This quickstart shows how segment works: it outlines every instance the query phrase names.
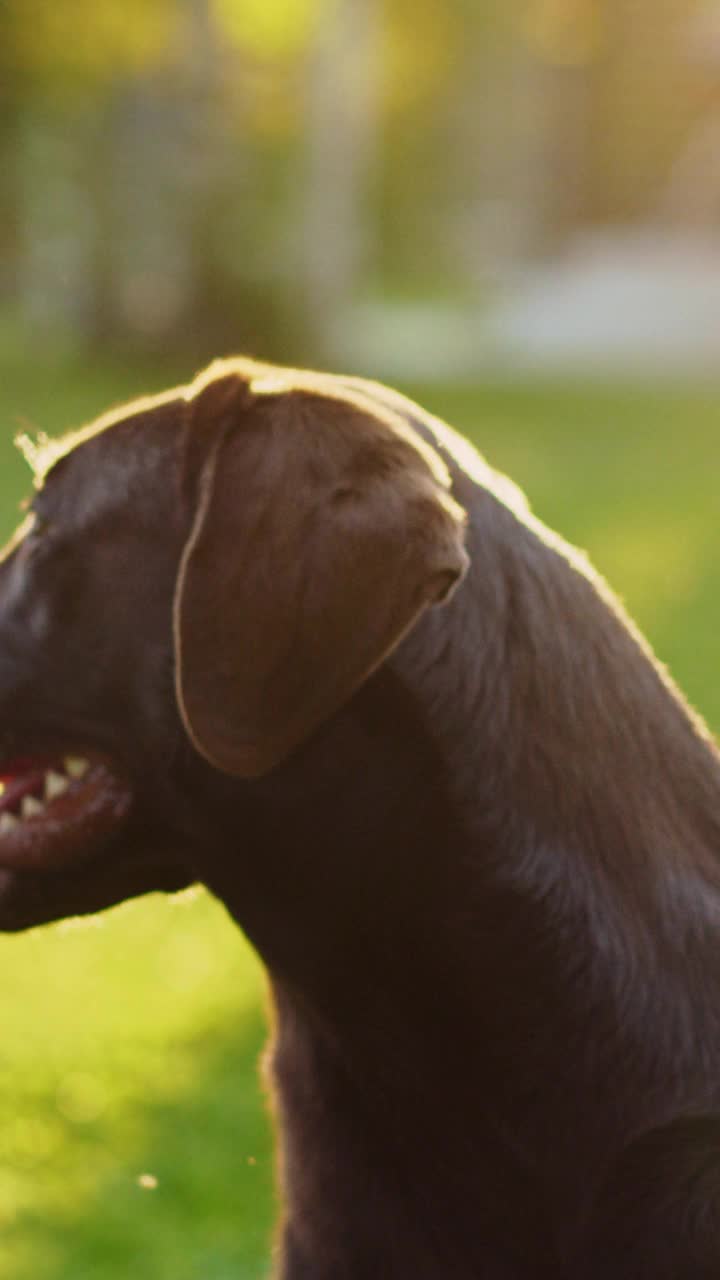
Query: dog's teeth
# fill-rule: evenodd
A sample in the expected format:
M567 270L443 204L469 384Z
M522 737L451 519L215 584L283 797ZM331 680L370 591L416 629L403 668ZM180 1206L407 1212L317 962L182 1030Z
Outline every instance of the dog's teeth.
M65 770L70 777L74 779L81 779L89 768L89 762L83 758L70 756L64 758L64 766Z
M0 817L0 834L12 831L19 826L19 819L9 812L5 812Z
M21 807L21 814L23 819L33 818L43 813L45 807L36 798L31 795L26 795L23 800Z
M44 790L45 800L49 802L61 795L67 790L70 785L69 779L63 775L49 769L45 776L44 785Z

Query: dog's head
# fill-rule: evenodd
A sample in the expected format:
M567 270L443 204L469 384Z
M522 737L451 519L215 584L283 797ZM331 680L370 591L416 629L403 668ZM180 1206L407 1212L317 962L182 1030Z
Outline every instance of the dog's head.
M177 888L197 877L171 815L184 804L174 771L177 762L249 781L273 771L344 704L389 654L428 606L445 598L465 570L464 515L450 497L448 475L439 457L398 417L331 379L234 361L216 364L188 388L130 405L60 443L43 445L35 452L36 495L0 566L0 928L22 928L58 916L95 910L146 890Z

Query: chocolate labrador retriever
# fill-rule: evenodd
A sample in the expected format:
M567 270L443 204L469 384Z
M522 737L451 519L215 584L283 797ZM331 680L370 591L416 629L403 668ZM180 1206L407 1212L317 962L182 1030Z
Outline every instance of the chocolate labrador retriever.
M38 492L0 567L0 927L10 931L200 880L225 903L267 964L277 1016L271 1070L276 1094L284 1203L278 1275L287 1280L713 1280L720 1272L720 770L713 743L587 563L534 520L517 491L446 427L400 396L372 383L281 370L239 359L215 364L191 385L126 407L64 441L30 448Z

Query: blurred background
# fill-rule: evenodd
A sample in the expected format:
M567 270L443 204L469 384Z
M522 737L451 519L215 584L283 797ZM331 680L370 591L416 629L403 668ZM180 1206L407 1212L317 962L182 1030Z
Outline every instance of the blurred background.
M18 430L59 432L130 396L189 378L207 358L236 351L376 376L393 382L451 421L525 488L537 513L591 553L711 727L720 727L716 637L720 632L717 520L720 459L720 3L713 0L338 0L0 0L0 532L9 533L30 479L11 442ZM84 925L70 924L0 941L0 1275L25 1280L258 1280L268 1272L273 1211L271 1141L256 1068L263 1037L262 975L240 936L206 894L171 902L151 898Z

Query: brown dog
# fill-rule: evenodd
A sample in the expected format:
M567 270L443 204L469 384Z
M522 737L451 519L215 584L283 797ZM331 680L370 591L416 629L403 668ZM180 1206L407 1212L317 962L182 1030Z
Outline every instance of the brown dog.
M39 492L0 569L0 928L19 929L68 914L95 911L132 895L202 881L227 904L266 962L278 1013L272 1070L277 1093L285 1206L279 1273L285 1280L714 1280L720 1273L720 768L712 743L587 565L532 518L519 495L452 432L403 398L372 383L285 371L241 360L216 364L189 387L125 407L67 440L32 451Z

